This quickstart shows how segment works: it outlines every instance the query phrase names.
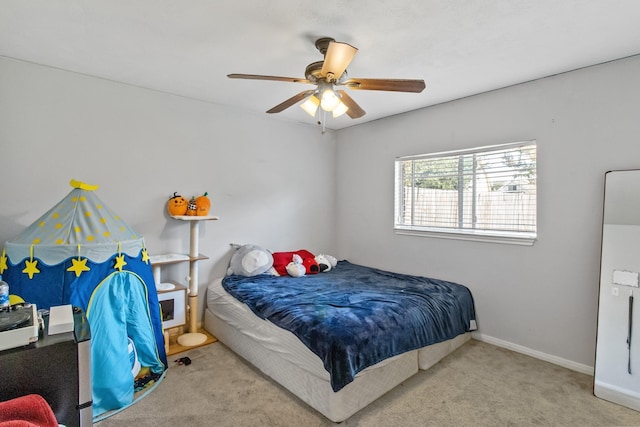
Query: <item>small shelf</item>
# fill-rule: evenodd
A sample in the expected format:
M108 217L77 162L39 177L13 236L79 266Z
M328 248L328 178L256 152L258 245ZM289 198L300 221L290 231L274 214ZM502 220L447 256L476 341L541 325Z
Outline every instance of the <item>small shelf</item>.
M184 254L170 253L172 254L167 254L151 256L149 258L152 268L155 266L162 266L181 263L184 262L190 262L204 260L209 259L209 257L205 255L201 254L192 257L192 256Z
M220 218L216 216L190 216L184 215L176 216L170 215L171 218L179 220L188 221L194 221L213 220L217 220Z

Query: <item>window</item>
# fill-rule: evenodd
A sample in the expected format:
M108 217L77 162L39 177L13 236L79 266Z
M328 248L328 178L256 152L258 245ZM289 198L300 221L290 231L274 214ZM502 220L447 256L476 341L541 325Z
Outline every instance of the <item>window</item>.
M472 149L397 158L395 164L395 229L399 234L421 234L442 237L495 241L520 244L533 244L536 236L536 141L523 142Z

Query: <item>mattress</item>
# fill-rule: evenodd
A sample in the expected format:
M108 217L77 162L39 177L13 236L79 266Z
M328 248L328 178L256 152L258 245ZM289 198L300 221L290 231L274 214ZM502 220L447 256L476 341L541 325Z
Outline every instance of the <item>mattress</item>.
M222 288L221 279L216 279L208 286L206 298L205 328L221 342L286 388L306 403L334 422L343 421L414 374L420 369L427 369L469 339L470 334L459 335L454 339L392 357L366 369L357 374L354 381L337 392L332 391L329 374L325 369L319 357L312 352L292 333L254 315L248 307L235 299Z

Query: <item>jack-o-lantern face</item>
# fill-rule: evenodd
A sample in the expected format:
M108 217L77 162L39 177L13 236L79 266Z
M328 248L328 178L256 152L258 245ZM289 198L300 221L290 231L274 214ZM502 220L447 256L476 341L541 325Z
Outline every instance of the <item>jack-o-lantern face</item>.
M204 195L200 196L195 199L196 207L196 215L199 216L207 216L209 213L211 205L211 200L207 197L208 193L205 192Z
M174 192L174 194L167 203L167 210L170 215L175 216L179 216L184 215L187 211L188 203L186 199Z

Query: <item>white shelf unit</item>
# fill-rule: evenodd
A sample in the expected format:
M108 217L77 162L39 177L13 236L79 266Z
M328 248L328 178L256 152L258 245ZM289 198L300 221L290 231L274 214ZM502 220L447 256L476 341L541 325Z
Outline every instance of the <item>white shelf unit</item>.
M198 265L200 261L208 259L208 257L199 253L199 226L202 221L210 221L220 219L216 216L170 216L174 219L189 222L190 226L189 252L187 255L181 254L168 254L151 257L151 261L154 278L157 284L161 283L161 270L163 266L180 263L188 262L189 266L188 287L186 290L188 297L187 309L188 315L188 334L183 334L178 340L187 343L193 342L196 346L200 340L206 339L206 335L198 333L198 276L199 270ZM180 289L181 285L177 284L175 290L164 291L160 290L158 292L160 301L165 297L169 298L174 296L176 292L183 292L184 288ZM171 325L165 323L165 328L181 326L186 323L179 324L179 320L174 319ZM185 335L191 335L191 337L185 337Z

